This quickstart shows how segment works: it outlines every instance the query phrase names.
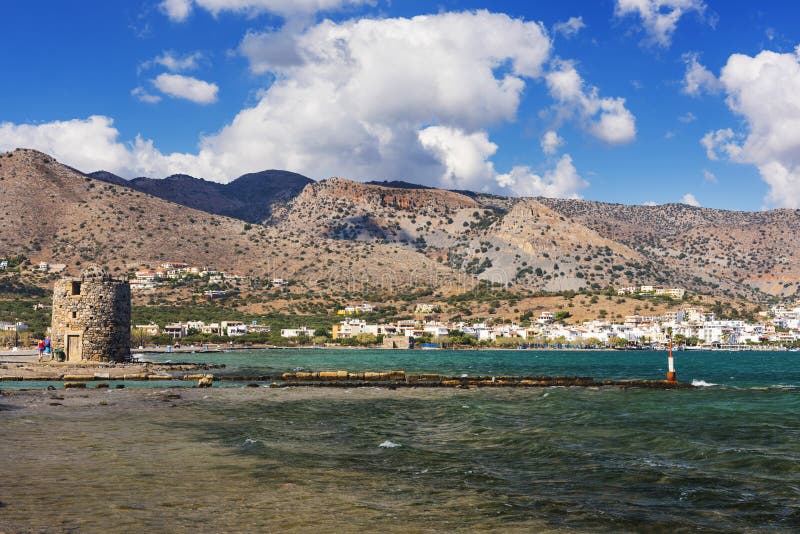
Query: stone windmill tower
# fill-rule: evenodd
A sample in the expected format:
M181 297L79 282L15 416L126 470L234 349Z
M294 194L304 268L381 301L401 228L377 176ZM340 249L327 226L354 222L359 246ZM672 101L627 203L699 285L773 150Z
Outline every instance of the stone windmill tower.
M114 279L102 269L96 266L90 266L82 272L81 277L61 279L55 283L53 298L52 329L52 344L54 348L64 350L68 361L124 361L130 358L130 335L131 295L129 281Z

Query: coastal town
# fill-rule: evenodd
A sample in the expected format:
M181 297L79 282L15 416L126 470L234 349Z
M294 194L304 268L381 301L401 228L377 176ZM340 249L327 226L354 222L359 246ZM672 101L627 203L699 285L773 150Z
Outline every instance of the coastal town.
M210 321L191 316L171 321L153 321L132 325L131 336L135 346L177 345L212 342L272 346L356 346L397 349L494 347L503 348L607 348L624 349L663 348L671 342L678 348L717 349L795 348L800 346L800 306L775 305L749 319L721 317L703 307L691 305L656 314L616 314L613 318L600 308L589 320L576 321L566 308L523 313L517 320L510 321L495 317L485 317L470 321L448 317L437 302L416 302L408 316L380 314L380 304L362 302L340 306L322 323L279 324L275 330L265 320L232 318ZM241 286L253 282L249 277L208 267L193 266L185 262L168 261L129 271L127 277L132 291L139 294L171 289L176 284L197 286L197 295L210 300L238 294ZM642 285L607 288L608 295L645 301L653 298L675 303L687 302L685 288ZM11 317L0 317L0 345L5 347L20 346L34 342L30 325ZM56 273L63 271L63 265L41 262L32 266L37 272ZM290 284L286 279L274 277L264 281L268 288L280 288ZM49 306L39 303L35 307L42 309ZM9 266L8 260L3 260L3 269Z
M479 322L475 323L442 321L431 319L409 319L378 323L351 317L334 324L330 330L314 329L304 325L280 329L280 337L287 341L302 344L344 345L355 344L388 348L451 348L472 346L578 348L617 348L664 347L672 340L676 345L688 348L719 349L739 349L763 346L774 348L796 346L800 340L800 305L792 308L777 305L761 315L762 322L753 323L742 320L725 320L716 318L714 314L693 308L688 308L659 317L630 315L621 322L595 320L572 325L565 324L562 312L544 311L528 324ZM233 339L252 333L269 333L271 327L261 324L246 324L240 321L225 321L206 324L200 321L188 321L163 325L135 325L134 329L152 336L167 334L176 342L193 334L212 334Z

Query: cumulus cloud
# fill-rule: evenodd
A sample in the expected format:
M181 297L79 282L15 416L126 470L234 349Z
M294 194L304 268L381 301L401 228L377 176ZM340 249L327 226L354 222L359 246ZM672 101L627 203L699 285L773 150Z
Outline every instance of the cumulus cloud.
M442 186L453 189L471 189L475 190L488 189L489 181L495 178L495 172L493 164L488 159L497 151L497 145L490 141L485 131L468 134L461 130L442 126L431 126L419 132L419 139L422 147L433 154L444 166L444 172L438 181Z
M703 173L703 178L705 182L714 183L714 184L718 183L718 179L714 173L704 168Z
M730 56L720 75L720 81L727 96L726 103L731 110L745 120L745 130L737 133L730 129L721 129L707 133L701 141L710 159L716 159L723 154L733 161L755 165L770 189L766 199L768 203L778 207L800 208L800 97L800 46L792 53L778 53L770 51L763 51L756 55L734 54Z
M642 204L643 206L652 207L658 206L658 204L656 202L652 201L647 201Z
M705 11L706 6L703 0L616 0L615 15L621 17L632 15L640 18L643 29L647 36L643 43L649 45L657 45L665 48L670 46L673 34L676 30L679 19L686 13L693 11L701 14Z
M731 158L740 152L740 146L733 141L737 136L732 129L728 128L709 132L704 135L700 142L706 150L707 157L712 160L719 160L719 153L725 153Z
M523 166L515 166L509 173L498 175L497 180L500 185L508 189L512 194L520 196L539 196L557 198L580 198L579 191L585 188L589 185L578 173L569 154L564 154L559 160L554 168L545 172L543 176L533 173L529 167Z
M175 22L182 22L186 20L190 14L192 9L192 0L163 0L159 5L160 9L166 14L169 19Z
M560 158L554 168L546 172L517 167L501 175L491 161L498 148L487 133L495 125L516 119L522 93L530 82L546 79L560 113L573 114L592 135L611 143L628 141L635 136L634 120L621 99L601 98L596 87L586 87L574 68L547 70L552 42L540 24L483 11L376 20L327 21L298 30L286 46L290 51L273 55L275 42L256 39L263 34L249 34L240 47L253 72L270 72L270 85L259 93L257 103L242 110L218 132L200 138L196 152L163 154L148 139L121 140L109 117L95 117L63 123L44 134L48 125L4 125L0 142L10 147L29 146L50 152L66 163L85 170L105 169L123 176L161 176L183 173L223 182L263 168L286 168L318 179L336 175L357 179L404 179L433 186L574 197L585 185L568 154ZM166 72L154 80L155 87L166 94L204 103L216 100L217 85ZM558 76L573 77L573 83L557 83ZM80 146L80 158L70 151L72 146ZM133 95L141 98L147 93L142 89Z
M686 70L683 81L682 91L691 96L698 96L705 92L709 94L714 94L720 92L721 86L719 81L706 67L699 63L697 53L688 53L683 55L683 59L686 65Z
M625 106L625 98L600 97L598 88L593 86L586 87L573 62L560 59L553 61L552 69L545 76L550 95L558 102L558 111L563 116L576 115L583 123L586 130L595 137L609 144L622 144L634 141L636 134L635 117Z
M140 86L138 86L131 91L131 95L135 97L139 100L146 103L151 103L151 104L160 102L162 99L159 95L155 95L148 92Z
M560 147L564 144L564 139L557 134L557 132L551 130L544 133L540 143L542 150L545 154L551 155L556 153Z
M688 112L678 117L678 121L682 123L690 123L696 120L697 117L691 112Z
M701 207L701 205L694 195L690 193L686 193L681 199L681 203L686 204L690 206L697 207Z
M190 70L194 70L198 68L200 60L204 59L202 52L196 52L182 56L173 51L165 51L160 55L150 60L143 62L140 66L140 70L148 69L157 66L161 66L172 72L180 72Z
M228 11L243 14L247 16L253 16L263 13L270 13L286 17L310 14L323 11L330 11L349 6L356 6L365 4L374 5L374 0L164 0L160 5L163 12L172 20L176 22L182 22L186 20L195 5L206 10L216 17L222 12Z
M577 17L571 17L566 21L559 22L553 25L553 33L557 33L560 34L566 38L570 38L576 35L582 29L586 27L581 16Z
M20 147L32 147L50 154L60 160L80 169L107 169L113 172L127 170L130 155L126 146L117 141L119 133L113 126L113 120L103 116L92 116L84 120L56 121L37 125L4 123L0 124L0 150L5 151Z
M210 104L217 101L218 87L216 84L203 81L192 77L175 74L168 74L164 73L156 77L153 81L154 85L165 94L172 97L186 99L199 104Z
M214 156L221 153L237 155L224 161L236 161L246 168L263 168L266 154L271 164L322 178L334 174L358 178L390 177L411 179L423 183L453 187L455 183L474 183L475 174L468 173L462 179L442 155L446 136L453 144L455 137L471 139L476 161L483 161L487 144L476 142L490 125L514 119L526 81L539 78L550 51L550 41L540 24L513 19L505 15L482 11L378 20L365 19L340 22L325 21L293 36L289 50L275 56L272 41L261 42L259 34L248 34L240 48L245 53L254 72L270 71L278 80L263 93L257 106L241 111L230 125L203 141L201 149L213 161L223 163Z

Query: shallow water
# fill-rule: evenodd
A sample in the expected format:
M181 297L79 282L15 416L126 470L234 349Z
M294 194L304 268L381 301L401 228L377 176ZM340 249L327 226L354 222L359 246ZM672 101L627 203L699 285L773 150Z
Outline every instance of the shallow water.
M724 385L672 391L567 388L495 390L278 389L229 387L209 390L157 388L99 391L23 392L0 398L0 474L0 530L47 531L264 531L526 531L799 531L800 523L800 391L787 385L797 384L797 353L676 353L680 377ZM527 352L469 353L463 361L444 351L411 353L368 351L271 351L267 354L221 354L219 360L238 358L254 369L403 369L475 374L515 372L619 377L658 377L664 353L544 353L526 361Z

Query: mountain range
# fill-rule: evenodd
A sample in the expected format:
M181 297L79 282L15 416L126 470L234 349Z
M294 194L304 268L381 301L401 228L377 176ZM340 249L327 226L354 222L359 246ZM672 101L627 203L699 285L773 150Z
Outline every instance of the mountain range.
M0 155L0 256L22 253L33 260L67 264L73 271L92 261L115 271L129 271L142 264L168 260L210 265L255 277L282 276L313 290L344 293L365 290L403 291L422 287L448 294L462 292L482 280L527 292L646 285L680 286L696 293L759 301L771 297L797 298L800 285L800 210L737 212L670 204L655 206L630 206L579 200L516 198L437 189L404 182L356 182L338 177L316 182L295 173L271 170L245 175L225 185L184 175L126 180L106 172L80 173L37 151L20 149Z
M254 223L260 223L270 217L273 204L289 201L314 180L293 172L278 170L266 170L260 172L245 174L226 184L206 180L182 174L172 175L162 179L142 177L127 180L106 171L91 172L87 176L112 184L129 188L182 205L210 213L231 217Z

